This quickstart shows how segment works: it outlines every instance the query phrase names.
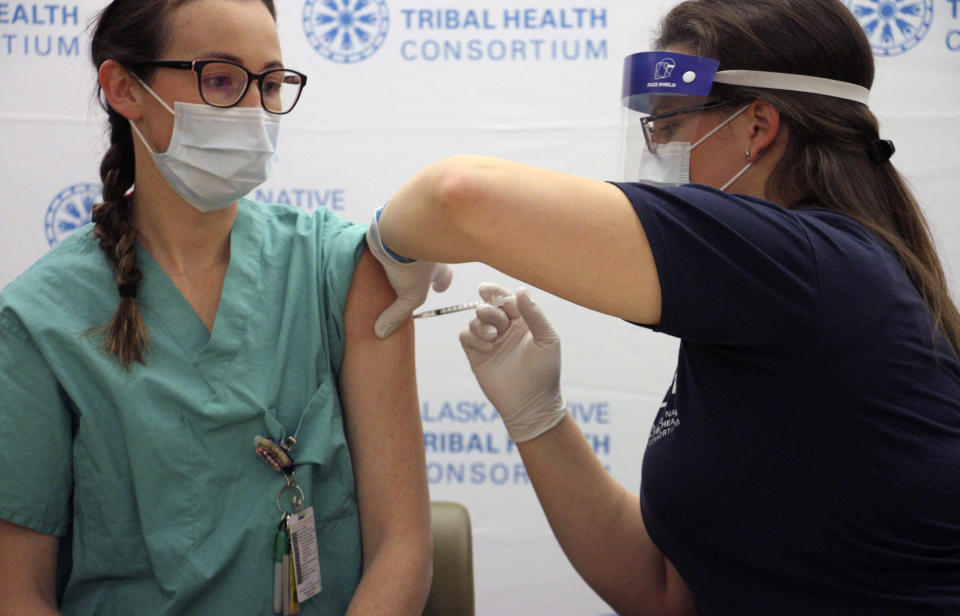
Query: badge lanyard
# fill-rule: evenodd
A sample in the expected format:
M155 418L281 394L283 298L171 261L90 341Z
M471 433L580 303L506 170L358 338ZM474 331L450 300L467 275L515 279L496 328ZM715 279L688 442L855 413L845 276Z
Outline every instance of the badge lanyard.
M273 609L275 614L290 616L300 614L300 604L322 590L318 544L313 506L304 508L304 494L302 488L295 483L294 461L290 451L296 443L295 437L289 436L281 443L271 438L258 435L254 440L256 454L268 465L283 476L285 483L276 496L276 505L282 516L275 536L273 553L274 577Z

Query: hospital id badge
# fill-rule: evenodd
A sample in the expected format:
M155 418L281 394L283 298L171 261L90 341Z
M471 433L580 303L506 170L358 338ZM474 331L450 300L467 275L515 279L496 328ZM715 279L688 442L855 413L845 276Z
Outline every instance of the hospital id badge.
M313 506L299 512L291 514L288 520L288 527L292 551L296 590L298 601L302 603L322 590L321 575L319 560L319 554Z

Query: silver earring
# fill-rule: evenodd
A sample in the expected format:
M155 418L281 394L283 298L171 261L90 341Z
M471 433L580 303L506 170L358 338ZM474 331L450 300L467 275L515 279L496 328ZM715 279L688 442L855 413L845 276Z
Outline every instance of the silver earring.
M750 150L746 150L745 155L746 153L746 158L749 159L751 155L751 151Z

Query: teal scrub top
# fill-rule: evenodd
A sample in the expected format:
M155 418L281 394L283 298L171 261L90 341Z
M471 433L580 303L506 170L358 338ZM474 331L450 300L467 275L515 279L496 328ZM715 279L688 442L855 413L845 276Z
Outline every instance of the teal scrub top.
M61 538L62 612L65 616L129 614L226 615L272 613L274 540L280 516L275 499L285 480L255 455L254 436L295 437L296 482L305 492L305 505L315 508L323 590L302 605L302 615L343 615L362 574L361 540L353 472L346 442L337 385L344 348L343 309L354 270L363 248L365 227L342 221L325 209L310 215L297 209L242 200L231 235L231 255L212 334L146 250L137 250L143 278L137 299L151 338L145 364L135 363L129 372L101 350L103 338L96 328L109 322L118 302L117 285L90 225L72 234L0 292L0 518Z

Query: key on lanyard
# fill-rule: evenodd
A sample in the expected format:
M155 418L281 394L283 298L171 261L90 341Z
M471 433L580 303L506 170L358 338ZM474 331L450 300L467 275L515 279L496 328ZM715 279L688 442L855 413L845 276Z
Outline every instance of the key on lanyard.
M295 482L294 462L289 450L297 442L291 436L280 443L268 437L256 436L255 441L256 454L265 462L284 477L286 483L276 496L276 504L282 516L275 535L273 556L274 576L273 608L275 615L292 616L300 613L300 604L322 590L313 507L303 508L304 500L303 490Z

